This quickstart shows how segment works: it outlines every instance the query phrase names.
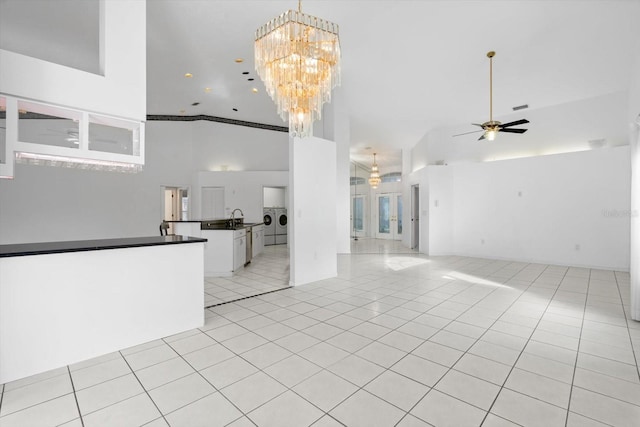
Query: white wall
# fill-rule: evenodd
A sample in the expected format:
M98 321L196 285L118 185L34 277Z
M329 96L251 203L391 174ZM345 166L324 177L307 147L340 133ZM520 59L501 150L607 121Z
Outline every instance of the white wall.
M341 115L334 118L334 135L333 139L336 144L336 201L337 237L336 247L338 253L350 253L351 249L350 244L351 227L350 214L350 155L349 151L350 139L350 131L349 122L346 115Z
M454 199L453 176L453 168L449 166L428 166L427 169L429 192L429 197L424 202L422 209L428 209L429 215L429 221L427 222L429 229L429 255L448 255L454 253L453 246L453 229L454 211L453 207Z
M233 209L240 208L244 214L245 222L263 222L263 187L285 187L289 185L289 176L288 171L239 171L237 172L198 172L194 187L193 213L201 213L199 196L201 187L224 187L225 217L229 217ZM202 219L198 214L190 219Z
M451 215L453 233L452 252L458 255L624 270L629 269L629 220L623 213L629 209L629 147L619 147L592 151L485 163L470 163L430 168L430 198L432 214L430 221L433 252L449 253L446 237ZM436 199L440 202L438 208L432 208Z
M194 148L193 169L200 171L222 171L225 165L228 171L287 171L289 166L288 161L288 133L208 121L195 121L193 125L193 144Z
M281 188L265 187L264 192L263 207L286 207L287 205L285 197L285 189Z
M191 144L184 142L191 137L191 124L186 122L155 122L147 127L148 146L146 163L142 172L137 174L126 174L17 164L14 180L0 180L0 244L145 236L159 234L158 227L161 220L164 201L163 186L188 188L191 182Z
M190 192L190 217L200 220L200 186L226 186L225 199L228 215L233 208L240 207L250 222L262 221L263 186L284 187L288 185L288 171L276 171L288 157L288 149L280 150L272 139L274 134L281 138L284 133L262 130L255 134L254 129L231 125L211 126L194 126L194 122L179 122L151 121L147 123L147 144L146 163L141 174L124 174L17 164L14 180L0 180L0 244L156 235L162 216L164 201L163 187L189 188ZM216 146L222 151L239 146L251 147L250 159L256 164L260 158L263 172L198 172L197 168L209 158L216 158ZM203 144L198 139L204 129L209 131L208 144ZM275 160L268 157L274 152L279 153ZM215 136L222 129L219 137Z
M631 298L631 315L634 320L640 320L640 123L637 123L635 140L631 145L631 166L632 172L631 195L630 228L630 248Z
M583 151L592 148L588 141L606 139L608 146L625 145L629 143L626 127L626 118L628 106L628 92L617 92L601 96L540 109L531 108L496 118L504 123L524 118L528 119L531 123L517 127L529 130L523 134L510 134L500 133L494 142L478 142L481 132L457 136L452 135L473 131L480 128L467 124L439 129L428 134L414 149L414 168L424 163L424 151L427 146L429 164L436 164L439 160L449 164L471 161L476 162L536 156L568 152Z
M0 92L16 96L87 111L103 113L142 121L146 120L146 1L133 1L105 0L103 4L104 40L101 53L104 59L103 75L94 74L0 49Z
M336 251L337 227L337 220L334 207L336 203L336 142L313 137L303 139L292 138L290 144L290 180L292 188L290 188L289 219L291 225L289 238L290 248L290 281L292 285L299 285L337 276L337 255Z
M629 94L628 120L630 128L631 160L631 172L632 176L631 193L631 211L630 226L631 230L630 241L630 265L631 313L632 319L640 321L640 54L636 54ZM634 15L637 26L640 26L640 2L636 6L637 13ZM640 40L636 40L636 52L640 52Z

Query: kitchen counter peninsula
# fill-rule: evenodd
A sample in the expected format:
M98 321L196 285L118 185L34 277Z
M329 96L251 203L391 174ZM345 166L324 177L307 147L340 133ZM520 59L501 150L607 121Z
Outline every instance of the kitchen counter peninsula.
M139 247L164 245L190 243L204 243L207 239L185 236L172 235L170 236L160 236L91 240L46 242L0 245L0 258L5 257L37 255L58 253L116 249Z
M155 236L131 238L31 243L0 245L0 376L1 384L202 326L204 322L204 280L202 274L206 239L186 236Z

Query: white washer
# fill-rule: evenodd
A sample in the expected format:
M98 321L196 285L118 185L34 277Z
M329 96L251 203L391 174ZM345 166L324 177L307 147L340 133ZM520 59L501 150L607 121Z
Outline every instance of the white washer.
M288 224L287 210L284 208L275 208L275 244L287 244L287 222Z
M263 221L265 225L264 232L264 246L272 245L276 245L276 240L275 236L276 232L276 216L274 208L263 208Z

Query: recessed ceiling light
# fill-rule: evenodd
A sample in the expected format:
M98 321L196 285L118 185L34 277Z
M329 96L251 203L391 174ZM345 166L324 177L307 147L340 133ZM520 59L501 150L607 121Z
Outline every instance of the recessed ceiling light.
M184 76L186 78L190 78L194 76L190 73L185 73Z
M209 87L207 87L204 89L205 93L209 93L213 90Z
M239 110L237 108L233 108L233 111L237 112Z
M513 111L519 111L517 110L527 109L529 107L528 104L525 104L521 105L512 107Z
M254 78L249 78L246 80L250 81L254 81Z
M185 114L186 111L183 109L181 111L180 109L180 114Z
M238 63L242 63L244 60L242 58L238 58L234 60L236 61L234 62Z
M200 104L200 102L195 102L190 105L195 106L196 106Z
M247 75L250 73L247 71L242 72L243 75Z
M255 93L259 92L258 91L258 89L256 88L252 88L252 92Z

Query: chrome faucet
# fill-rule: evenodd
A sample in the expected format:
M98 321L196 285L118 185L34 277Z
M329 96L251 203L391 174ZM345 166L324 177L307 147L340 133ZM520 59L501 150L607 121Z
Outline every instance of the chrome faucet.
M231 226L234 227L235 227L235 212L238 211L239 211L242 216L243 219L244 217L244 215L241 209L237 208L233 210L230 217L231 221Z

